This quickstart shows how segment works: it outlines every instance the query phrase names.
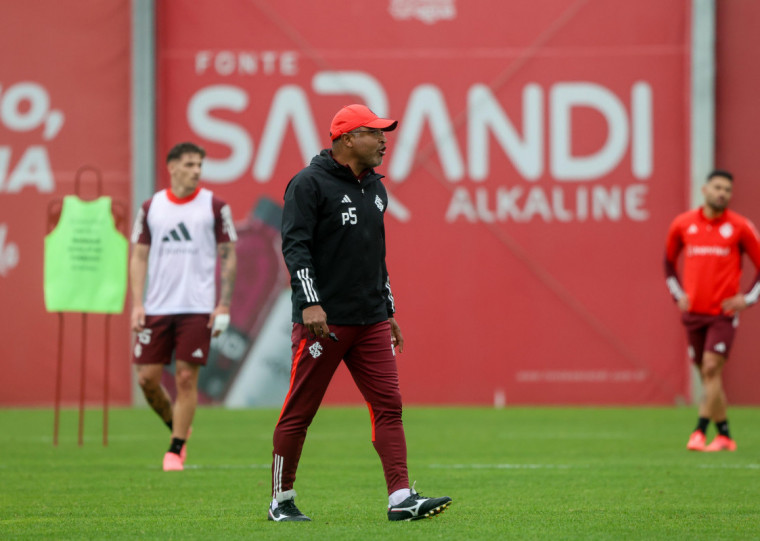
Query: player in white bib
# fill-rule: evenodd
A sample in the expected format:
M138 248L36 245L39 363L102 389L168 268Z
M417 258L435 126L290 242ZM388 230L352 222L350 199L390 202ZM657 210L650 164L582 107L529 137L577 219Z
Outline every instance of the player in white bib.
M186 444L198 400L197 388L199 368L206 363L211 337L220 334L229 323L229 310L236 272L236 257L234 243L237 238L229 206L208 190L198 186L205 150L192 143L180 143L171 149L166 159L172 186L156 193L142 205L136 217L131 240L130 276L133 303L131 325L137 336L133 351L133 361L136 365L139 383L147 401L172 431L172 441L163 461L163 471L182 471L186 455ZM164 366L171 362L173 352L175 359L175 379L177 396L174 405L161 382ZM216 261L220 262L220 293L216 300Z

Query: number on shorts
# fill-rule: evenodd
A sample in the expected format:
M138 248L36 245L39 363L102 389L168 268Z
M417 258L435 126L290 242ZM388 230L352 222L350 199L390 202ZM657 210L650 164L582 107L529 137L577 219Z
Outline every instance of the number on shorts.
M142 331L137 334L137 338L140 343L144 345L148 345L150 343L151 339L152 330L150 329L143 329Z

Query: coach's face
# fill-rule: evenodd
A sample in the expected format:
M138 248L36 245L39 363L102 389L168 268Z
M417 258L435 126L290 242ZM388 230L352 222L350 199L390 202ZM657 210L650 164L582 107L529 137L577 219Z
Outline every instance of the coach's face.
M167 166L170 174L172 189L175 194L179 197L183 197L192 194L197 187L200 177L202 162L203 159L201 155L196 153L184 153L176 160L170 161Z
M706 205L717 212L721 212L726 209L730 201L732 194L732 190L733 184L731 180L722 176L714 176L707 182L703 186L702 190L705 200Z
M353 157L362 170L367 169L374 168L382 164L386 149L387 140L383 131L379 129L374 129L365 127L361 127L348 133L347 145L350 149Z

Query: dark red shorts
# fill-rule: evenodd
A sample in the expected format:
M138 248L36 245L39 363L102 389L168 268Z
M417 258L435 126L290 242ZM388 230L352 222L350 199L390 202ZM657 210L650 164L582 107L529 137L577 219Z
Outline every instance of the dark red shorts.
M133 351L133 364L170 364L172 359L172 352L176 353L175 358L192 364L205 365L207 359L211 337L211 329L207 328L210 314L179 314L175 315L146 316L145 328L137 335Z
M686 329L690 356L696 365L701 365L704 352L709 351L727 358L731 348L739 321L737 316L697 314L686 312L682 314L682 321Z

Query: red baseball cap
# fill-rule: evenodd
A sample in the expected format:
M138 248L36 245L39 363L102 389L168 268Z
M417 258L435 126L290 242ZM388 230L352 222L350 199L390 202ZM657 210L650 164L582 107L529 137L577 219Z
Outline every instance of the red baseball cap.
M397 127L398 121L390 119L380 118L376 115L367 107L361 104L351 104L343 107L336 113L332 120L330 128L330 134L331 140L335 140L341 135L360 127L378 128L384 131L392 131Z

